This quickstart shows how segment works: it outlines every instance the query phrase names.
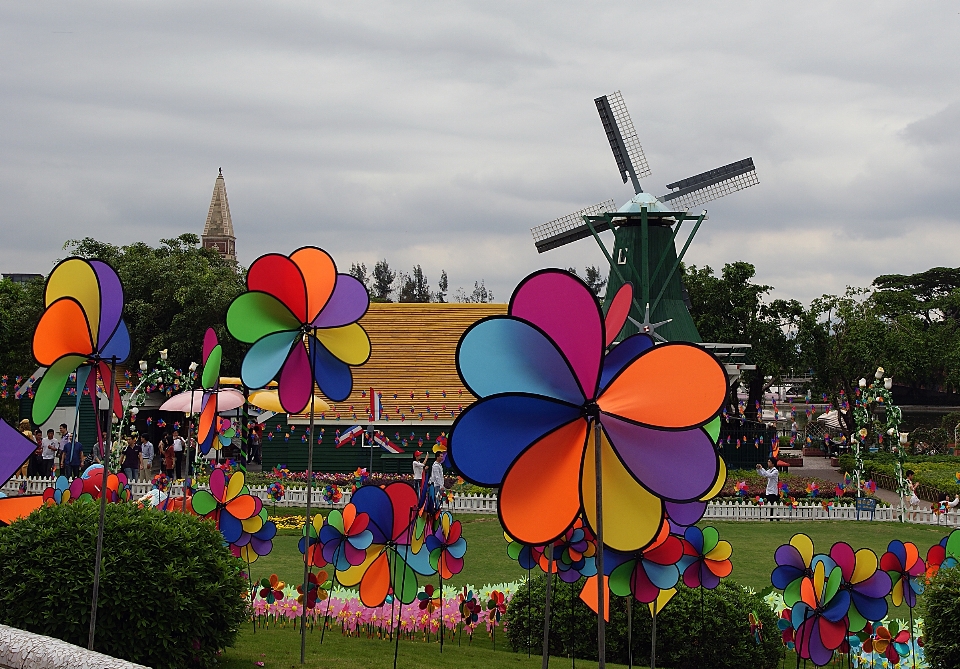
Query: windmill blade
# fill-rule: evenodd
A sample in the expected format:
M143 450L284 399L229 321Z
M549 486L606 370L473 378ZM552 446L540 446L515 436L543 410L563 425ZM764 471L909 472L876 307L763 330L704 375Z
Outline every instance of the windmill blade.
M678 189L658 198L661 202L675 205L675 209L688 211L693 207L754 185L759 183L752 157L751 157L666 185L671 189Z
M592 233L583 220L583 216L596 216L616 211L616 206L613 199L591 206L541 225L530 229L539 253L554 249L577 240L590 237ZM600 224L604 227L594 227L598 231L605 230L608 226Z
M623 182L632 181L636 193L642 192L638 179L651 175L650 170L628 111L619 90L609 95L596 98L595 102L612 151L616 160Z

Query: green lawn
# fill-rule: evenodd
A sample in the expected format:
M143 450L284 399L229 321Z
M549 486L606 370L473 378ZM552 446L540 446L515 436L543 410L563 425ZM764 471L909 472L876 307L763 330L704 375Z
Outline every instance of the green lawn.
M855 549L870 548L882 555L891 539L915 542L924 557L928 548L949 532L944 528L895 523L835 521L785 522L710 522L733 547L733 572L730 579L759 591L769 587L775 549L799 531L810 535L818 552L826 552L835 541L846 541ZM482 515L458 516L463 524L468 546L464 571L449 583L455 587L468 583L478 586L521 579L526 575L506 554L506 544L496 516ZM399 666L437 668L455 666L459 669L502 667L540 667L540 659L512 653L502 641L494 652L485 633L479 633L473 643L459 648L448 642L442 657L436 643L402 641L400 645ZM387 641L343 636L336 630L328 630L322 647L318 630L307 634L307 667L393 667L393 645ZM299 667L299 634L291 627L254 631L249 625L243 628L237 645L226 652L223 666L227 668L250 667L262 660L267 667ZM273 552L252 565L256 579L276 573L286 582L296 584L302 577L302 558L297 550L298 532L285 530L275 539ZM906 619L909 611L903 607L890 611L890 616ZM569 658L556 658L550 666L569 666ZM578 661L578 665L588 667L597 665Z

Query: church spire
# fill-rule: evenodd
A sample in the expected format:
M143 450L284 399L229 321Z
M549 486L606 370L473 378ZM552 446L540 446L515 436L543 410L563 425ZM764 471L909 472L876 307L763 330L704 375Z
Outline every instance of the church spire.
M236 261L235 240L234 230L228 202L224 179L220 168L214 187L209 209L201 239L203 247L217 250L222 255L228 259Z

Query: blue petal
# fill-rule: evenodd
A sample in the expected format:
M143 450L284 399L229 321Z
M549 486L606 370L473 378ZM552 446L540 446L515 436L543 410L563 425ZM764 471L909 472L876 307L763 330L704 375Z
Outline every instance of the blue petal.
M851 599L849 591L840 589L823 610L822 614L825 619L831 622L838 622L846 615L849 609Z
M241 521L225 511L221 511L219 519L220 530L226 543L232 543L238 540L243 532Z
M684 537L688 543L690 543L697 555L702 555L703 551L703 534L699 527L691 526L684 533Z
M377 544L383 544L392 538L393 526L393 507L390 499L386 492L377 486L363 486L354 493L351 500L359 513L367 513L371 519L367 529L373 533L373 542Z
M286 359L294 343L300 335L299 331L282 331L265 336L259 340L247 351L242 364L241 375L244 385L250 388L263 388L274 378Z
M461 538L459 539L448 547L448 551L450 555L454 558L461 558L464 556L467 546L465 539Z
M886 598L877 598L865 596L853 590L852 593L853 604L857 610L865 619L873 621L884 619L888 612L888 608Z
M420 551L416 553L412 553L410 546L397 546L396 550L398 555L402 558L404 562L418 574L426 576L432 575L437 572L430 563L429 552L421 547Z
M676 565L661 565L648 560L643 560L643 568L645 573L652 583L662 590L668 589L675 586L679 577L679 572Z
M348 540L353 547L360 550L365 550L373 543L373 533L368 529L352 536Z
M629 337L612 349L604 358L600 381L600 389L605 388L612 378L644 351L654 346L654 341L648 334L640 333Z
M517 392L551 397L579 405L585 400L578 383L567 361L550 339L530 324L508 317L495 317L476 324L467 331L459 343L457 353L457 365L463 381L475 395L482 398L500 393Z
M479 485L499 486L509 466L525 448L551 431L580 417L580 409L544 398L510 395L505 395L478 401L471 406L456 420L449 438L449 455L457 470L466 478Z
M131 343L129 332L125 322L121 319L116 330L104 345L100 352L100 356L105 359L116 358L117 362L122 363L127 359L130 353Z
M317 385L326 397L336 402L343 401L350 395L353 385L352 371L348 365L331 354L314 336L309 337L311 365Z

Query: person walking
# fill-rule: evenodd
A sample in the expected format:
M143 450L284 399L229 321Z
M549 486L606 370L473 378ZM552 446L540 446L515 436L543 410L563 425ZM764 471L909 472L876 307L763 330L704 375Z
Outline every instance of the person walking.
M153 472L153 463L155 455L155 451L154 446L144 434L140 432L139 439L139 443L141 451L141 470L146 478L152 478Z
M141 453L141 449L132 436L126 438L126 445L122 454L122 463L121 468L126 475L129 483L139 479Z
M42 476L47 477L53 477L56 473L56 462L60 449L60 440L55 438L53 428L47 430L47 436L41 441L43 464L43 471Z
M31 454L18 470L17 475L20 477L35 476L39 475L36 469L34 461L33 454ZM31 429L31 424L29 419L22 419L18 427L22 434L28 439L33 440L33 433Z
M769 468L765 469L757 462L756 467L757 473L761 476L767 479L765 491L765 498L768 504L773 504L779 501L779 492L778 488L779 478L779 472L773 459L768 457L767 463ZM771 506L770 512L771 520L773 515L773 510Z
M36 447L33 453L30 457L30 463L33 468L33 472L32 476L38 477L43 476L43 450L42 445L43 441L42 432L38 427L31 435L28 430L24 431L25 436L30 436L32 440L36 443Z
M173 478L175 462L175 454L170 437L168 435L161 438L160 450L163 461L163 466L164 472L169 478Z
M183 440L180 436L178 430L174 430L173 435L173 447L175 458L175 475L177 479L182 478L185 445Z
M913 469L906 472L906 485L909 492L909 504L910 512L907 517L911 520L918 520L919 516L920 499L917 494L917 484L913 481L914 473Z
M429 498L432 502L434 508L428 511L438 511L442 505L442 497L444 490L444 480L443 463L445 459L445 453L440 451L437 455L432 466L429 481Z
M63 475L70 479L80 476L83 457L83 451L82 446L78 441L74 441L72 433L66 431L66 426L61 424L61 429L65 432L61 440L61 451L62 455L61 466L61 470Z

